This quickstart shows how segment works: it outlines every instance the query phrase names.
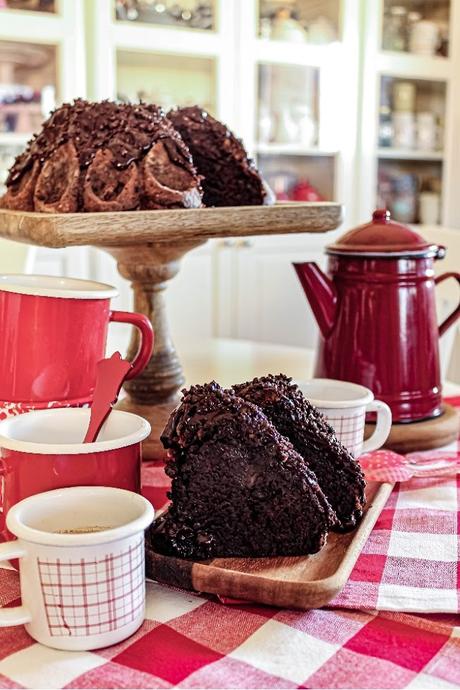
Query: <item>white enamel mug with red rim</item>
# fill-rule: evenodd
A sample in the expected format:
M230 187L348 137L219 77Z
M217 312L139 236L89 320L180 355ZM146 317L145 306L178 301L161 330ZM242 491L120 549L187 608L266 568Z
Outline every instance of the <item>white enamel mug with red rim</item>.
M92 650L115 644L132 635L141 625L145 616L144 530L153 522L154 512L152 505L142 496L125 490L103 487L71 487L35 495L20 502L11 509L7 517L8 528L18 539L0 545L0 560L20 559L20 579L22 606L0 610L0 627L25 624L28 633L38 642L57 649L70 650ZM96 527L105 529L84 533L63 533L64 530L82 530Z
M331 379L313 379L306 382L297 382L300 389L305 397L322 413L334 430L338 438L355 458L363 453L372 451L382 447L388 437L391 430L392 420L391 410L386 403L375 399L371 390L359 384ZM375 430L369 439L364 442L364 429L367 412L376 412L377 418Z

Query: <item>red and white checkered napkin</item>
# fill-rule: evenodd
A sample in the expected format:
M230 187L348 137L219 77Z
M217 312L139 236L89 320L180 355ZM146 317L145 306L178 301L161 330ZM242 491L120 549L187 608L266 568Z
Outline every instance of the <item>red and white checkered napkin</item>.
M418 616L404 614L322 609L304 612L251 605L225 606L209 598L147 582L146 621L131 638L117 645L93 652L64 652L44 647L34 642L22 627L0 629L0 688L343 688L458 688L460 684L460 639L457 626L460 620L453 616ZM19 590L17 573L5 571L0 578L0 597L4 603L16 604Z
M393 610L424 613L431 612L460 613L460 568L459 564L460 548L460 475L447 477L415 478L396 486L379 518L356 564L345 588L330 605L352 608L375 608L379 610ZM424 453L425 458L436 458L439 453L433 451ZM448 450L460 457L458 445Z

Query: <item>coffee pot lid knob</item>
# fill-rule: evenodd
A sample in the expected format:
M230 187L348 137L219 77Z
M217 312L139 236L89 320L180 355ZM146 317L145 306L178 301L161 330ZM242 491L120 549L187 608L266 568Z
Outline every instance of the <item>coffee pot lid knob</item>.
M372 219L375 222L387 222L391 220L391 215L389 210L384 208L382 209L377 209L373 212Z

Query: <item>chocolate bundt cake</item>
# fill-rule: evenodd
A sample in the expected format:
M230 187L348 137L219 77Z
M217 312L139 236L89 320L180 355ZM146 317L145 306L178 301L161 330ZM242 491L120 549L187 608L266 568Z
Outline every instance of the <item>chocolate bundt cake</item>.
M296 450L305 460L308 466L315 474L321 488L338 517L338 523L335 528L340 531L347 531L355 527L362 514L365 503L364 489L365 485L364 477L358 463L336 437L333 430L320 412L305 399L301 391L287 376L281 375L276 376L271 375L232 387L238 396L260 407L281 434L289 439Z
M108 101L92 103L79 99L72 104L64 104L53 113L12 166L7 181L7 191L0 201L0 206L14 210L68 213L79 211L89 212L192 207L202 206L200 179L194 167L189 150L171 123L158 106L141 104L118 104Z
M288 440L282 437L259 408L213 382L203 386L193 386L184 396L181 403L172 414L160 440L171 455L165 471L172 478L171 503L166 512L155 521L147 536L149 546L159 553L186 558L205 559L209 557L295 555L315 553L323 546L330 526L336 519L313 474Z
M243 145L227 127L198 106L171 109L167 116L179 132L189 148L198 171L203 178L202 184L204 192L203 199L205 206L225 206L260 205L270 201L270 191L257 170L253 161L249 159Z

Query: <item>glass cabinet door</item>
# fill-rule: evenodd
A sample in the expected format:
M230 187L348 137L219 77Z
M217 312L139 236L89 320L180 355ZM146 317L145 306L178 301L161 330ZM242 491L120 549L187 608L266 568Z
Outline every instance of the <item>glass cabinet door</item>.
M449 53L449 42L450 0L384 0L383 7L382 38L382 49L386 51L405 52L425 56L442 56L447 57Z
M0 132L24 134L32 134L40 125L43 119L55 105L56 97L56 47L51 45L0 41Z
M55 106L56 100L57 67L56 60L56 46L20 42L0 41L0 194L3 193L8 170L15 158L35 131L39 129L43 120Z
M387 207L396 221L432 225L440 223L443 170L446 97L446 82L408 78L398 78L382 75L380 82L380 106L378 128L378 205Z
M216 29L216 9L214 0L114 0L115 17L119 21L127 21L140 23L153 24L157 26L211 31Z
M259 37L265 39L289 42L317 44L327 44L338 40L340 32L340 0L259 0Z
M215 61L211 58L207 58L138 52L126 51L117 51L117 98L123 101L135 102L140 100L161 105L166 111L175 106L199 105L213 114L216 110Z
M325 156L318 150L319 132L319 100L320 78L318 69L310 66L281 64L259 64L258 69L257 93L258 97L256 126L255 136L258 165L272 188L278 200L318 201L322 199L332 199L334 194L334 156Z
M380 94L378 138L378 144L380 148L391 147L408 153L412 151L416 157L442 151L444 146L445 112L446 104L446 84L442 81L418 80L411 78L398 78L386 76L382 76L380 82Z
M3 0L0 3L0 10L4 9L13 10L20 10L51 13L56 13L56 4L55 0Z
M259 68L258 91L258 116L256 132L256 141L260 144L290 144L294 146L308 148L315 146L318 140L318 86L319 78L317 69L303 66L262 64Z

